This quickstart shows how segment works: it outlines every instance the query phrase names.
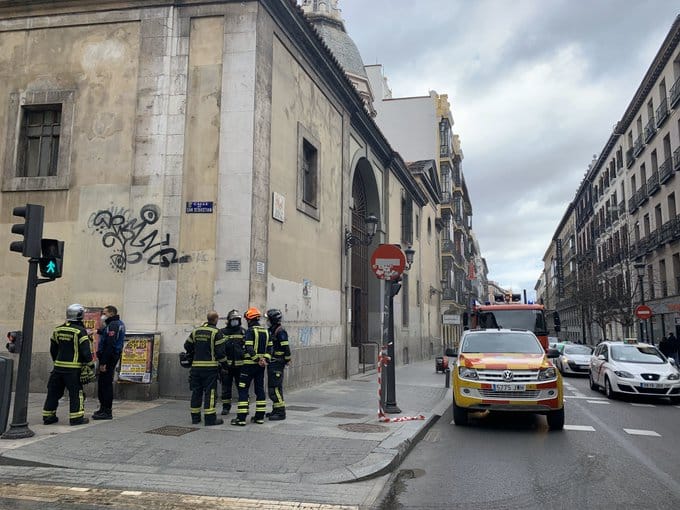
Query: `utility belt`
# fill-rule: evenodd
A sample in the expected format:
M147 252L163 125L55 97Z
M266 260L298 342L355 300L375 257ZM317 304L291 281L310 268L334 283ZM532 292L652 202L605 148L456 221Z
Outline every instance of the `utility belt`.
M277 364L285 365L286 363L285 359L282 357L272 357L271 360L270 365Z

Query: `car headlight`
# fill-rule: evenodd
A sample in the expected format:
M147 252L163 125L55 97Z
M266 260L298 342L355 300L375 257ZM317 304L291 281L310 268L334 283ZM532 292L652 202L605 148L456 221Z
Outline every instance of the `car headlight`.
M548 380L556 378L557 374L555 369L554 367L550 367L550 368L541 369L539 372L538 376L538 380Z
M677 373L672 373L666 378L669 380L676 380L680 379L680 373L679 373L675 372Z
M563 356L562 359L565 362L569 363L570 361L570 360L567 356Z
M615 374L619 377L629 379L633 379L634 377L634 375L626 371L614 371Z
M461 378L474 379L478 379L478 375L476 369L460 366L459 369L459 375Z

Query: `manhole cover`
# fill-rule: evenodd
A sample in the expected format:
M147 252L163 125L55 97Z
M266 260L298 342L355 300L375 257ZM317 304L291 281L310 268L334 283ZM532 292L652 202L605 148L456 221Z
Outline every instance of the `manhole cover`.
M290 411L300 411L305 412L315 410L319 408L315 407L311 407L294 405L286 405L286 409Z
M332 413L325 414L324 417L340 418L347 419L358 419L362 418L366 416L365 414L360 414L345 412L330 412Z
M152 430L146 431L146 433L162 435L167 436L181 436L188 433L198 430L198 428L191 427L171 426L164 426Z
M390 430L389 428L381 425L370 424L364 423L349 423L337 425L339 428L345 431L353 432L366 433L379 433L386 432Z

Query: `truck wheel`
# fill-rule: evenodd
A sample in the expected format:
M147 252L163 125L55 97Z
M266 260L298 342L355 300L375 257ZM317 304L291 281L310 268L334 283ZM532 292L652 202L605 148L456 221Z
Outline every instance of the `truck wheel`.
M550 430L563 430L564 426L564 407L563 409L548 412L547 416L547 420L548 424Z
M455 399L454 397L453 404L453 421L456 426L466 426L468 423L468 414L467 410L456 405Z

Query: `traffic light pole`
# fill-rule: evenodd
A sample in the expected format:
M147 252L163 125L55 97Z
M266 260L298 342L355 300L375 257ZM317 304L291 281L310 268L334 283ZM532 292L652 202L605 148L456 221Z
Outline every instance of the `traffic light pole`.
M17 378L12 422L9 429L0 438L5 439L20 439L34 436L34 432L28 428L27 416L32 348L32 341L34 325L34 317L37 285L44 282L38 280L37 275L39 258L30 258L22 329L23 337L17 372Z
M388 362L385 375L384 412L391 414L397 414L402 412L398 406L396 400L395 352L394 319L394 297L398 291L400 285L397 281L389 280L385 280L385 293L387 312L387 319L386 338Z

